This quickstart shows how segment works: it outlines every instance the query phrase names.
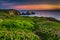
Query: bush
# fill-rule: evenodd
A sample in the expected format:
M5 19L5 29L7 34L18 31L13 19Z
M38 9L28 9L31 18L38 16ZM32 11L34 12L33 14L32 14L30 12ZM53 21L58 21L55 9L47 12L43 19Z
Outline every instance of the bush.
M3 31L5 32L1 31L0 32L0 40L41 40L38 36L32 33L28 33L21 31L23 32L11 31Z
M32 30L34 30L34 22L30 20L26 21L27 20L15 20L7 19L9 20L5 19L4 20L2 19L1 18L0 25L0 39L3 40L40 40L40 38L36 35L32 33Z
M60 24L59 26L60 23L57 22L45 21L40 22L42 21L38 22L36 22L36 27L35 25L36 29L35 31L37 32L35 32L37 35L41 37L41 39L46 40L59 40L60 39L57 35L57 31L60 30Z
M43 40L60 40L60 38L58 33L60 33L59 31L60 31L60 22L57 22L57 21L51 21L51 20L50 21L43 17L43 18L39 18L39 17L24 17L24 16L16 16L14 15L14 16L8 16L8 18L2 18L2 19L0 19L0 39L3 40L5 39L5 40L13 40L14 39L14 40L18 40L21 39L21 40L26 40L29 39L29 40L40 40L40 38ZM35 33L34 35L33 33ZM38 35L36 36L36 35ZM40 36L38 37L38 36ZM41 37L39 38L39 37ZM57 32L58 32L58 33ZM20 35L21 34L21 35Z
M20 20L2 20L4 21L0 22L0 28L7 28L5 29L10 30L21 29L26 30L24 29L29 30L31 31L34 30L34 23L32 21ZM14 28L16 29L13 29Z

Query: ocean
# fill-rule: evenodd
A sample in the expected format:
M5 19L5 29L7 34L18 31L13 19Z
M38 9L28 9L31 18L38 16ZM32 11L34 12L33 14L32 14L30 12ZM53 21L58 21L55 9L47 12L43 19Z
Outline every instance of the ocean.
M58 19L56 20L60 20L60 11L32 11L36 14L30 15L22 15L25 16L34 16L43 17L41 16L46 17L52 17ZM23 12L27 12L25 11L20 11Z

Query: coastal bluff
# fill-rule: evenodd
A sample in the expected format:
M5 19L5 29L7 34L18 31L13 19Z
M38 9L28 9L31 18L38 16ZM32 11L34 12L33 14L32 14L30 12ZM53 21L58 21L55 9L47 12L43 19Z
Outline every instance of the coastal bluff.
M0 15L6 14L9 15L19 15L21 13L17 10L13 9L0 9Z

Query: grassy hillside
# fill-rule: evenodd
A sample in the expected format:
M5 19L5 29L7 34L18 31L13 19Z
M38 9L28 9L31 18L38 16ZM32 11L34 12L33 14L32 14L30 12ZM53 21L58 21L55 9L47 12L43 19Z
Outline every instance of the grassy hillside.
M21 16L1 16L0 19L0 39L3 40L60 40L60 22L57 20L53 18L43 17L35 17ZM52 19L54 20L51 20Z

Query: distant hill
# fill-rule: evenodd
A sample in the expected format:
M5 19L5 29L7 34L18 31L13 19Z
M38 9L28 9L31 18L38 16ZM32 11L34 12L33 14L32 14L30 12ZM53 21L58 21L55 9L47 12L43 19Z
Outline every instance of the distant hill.
M21 13L17 10L13 9L0 9L0 15L3 14L15 15L19 15Z

